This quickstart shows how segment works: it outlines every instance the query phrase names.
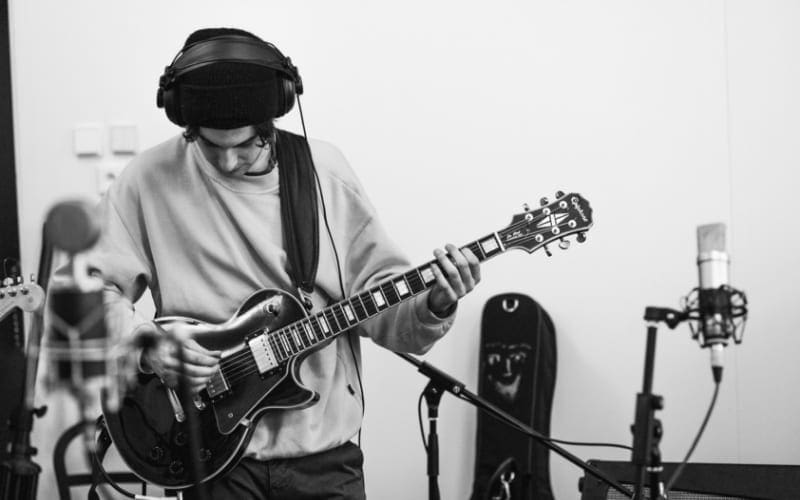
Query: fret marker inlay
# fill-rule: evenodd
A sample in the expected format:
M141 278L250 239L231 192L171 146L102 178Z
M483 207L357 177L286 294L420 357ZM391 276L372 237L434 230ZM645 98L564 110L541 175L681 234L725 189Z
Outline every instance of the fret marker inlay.
M356 319L351 307L349 305L345 304L343 307L344 310L348 321L353 322L356 320Z
M498 249L498 245L495 238L490 238L480 242L482 248L484 253L488 254Z

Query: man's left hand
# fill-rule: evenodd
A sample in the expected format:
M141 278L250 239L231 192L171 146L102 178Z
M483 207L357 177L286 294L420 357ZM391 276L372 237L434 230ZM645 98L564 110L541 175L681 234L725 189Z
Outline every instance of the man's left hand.
M429 308L436 316L445 317L452 313L454 306L459 299L471 291L480 282L480 264L473 252L467 248L461 249L451 244L445 245L445 250L439 249L433 250L437 265L431 266L437 281L431 289L427 299Z

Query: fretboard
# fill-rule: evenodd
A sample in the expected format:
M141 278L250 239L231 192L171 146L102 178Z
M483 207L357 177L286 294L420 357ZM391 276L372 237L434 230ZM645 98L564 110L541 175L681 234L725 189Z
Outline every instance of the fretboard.
M274 331L265 333L278 362L283 362L336 336L396 305L409 299L431 288L436 281L432 267L436 261L430 261L421 266L383 281L379 284L358 294L329 306L319 312ZM506 251L497 232L462 247L470 249L481 262Z

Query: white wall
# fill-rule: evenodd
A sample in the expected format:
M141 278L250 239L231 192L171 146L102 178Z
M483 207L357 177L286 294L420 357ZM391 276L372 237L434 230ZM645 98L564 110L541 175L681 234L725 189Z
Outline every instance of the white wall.
M586 244L553 255L514 253L484 264L482 285L462 302L455 328L426 358L474 388L477 380L479 321L484 302L494 294L515 290L533 296L552 314L558 333L558 374L551 435L565 439L630 443L635 393L640 390L645 342L644 306L678 307L678 299L696 285L695 227L719 221L728 224L733 284L749 293L752 313L743 345L727 349L726 373L716 411L694 456L695 461L800 464L800 404L791 392L799 379L796 295L800 241L792 216L792 196L798 187L800 89L800 6L792 1L564 2L405 2L388 5L354 1L272 2L135 2L11 0L15 124L24 268L36 270L41 222L51 204L69 196L94 196L96 165L127 160L106 153L99 159L78 159L71 153L71 132L77 123L135 123L144 148L178 132L154 105L157 78L190 31L205 26L238 26L274 42L298 64L307 87L303 102L309 134L339 144L362 179L386 225L415 261L428 260L431 249L446 242L463 243L505 226L520 208L560 189L581 192L592 204L596 222ZM365 348L367 490L371 499L425 498L425 459L417 428L416 399L426 381L400 359L371 345ZM669 461L681 460L699 425L713 390L706 356L682 328L660 331L654 390L665 397L663 455ZM446 396L441 407L441 487L444 499L467 498L471 487L476 411ZM577 498L578 468L552 455L552 479L557 499ZM64 422L62 409L40 424L34 439L45 451L38 461L49 468L48 450ZM583 458L628 459L626 452L604 449L571 448ZM52 497L52 476L44 476L40 497ZM67 398L48 398L58 408L69 408ZM299 130L295 112L282 125Z

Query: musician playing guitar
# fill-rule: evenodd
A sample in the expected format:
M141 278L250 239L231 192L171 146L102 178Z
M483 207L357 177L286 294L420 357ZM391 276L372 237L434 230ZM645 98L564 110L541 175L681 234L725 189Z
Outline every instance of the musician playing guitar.
M159 102L172 122L184 127L184 133L141 153L127 166L103 199L104 234L88 259L107 284L107 324L124 335L164 332L158 323L138 316L132 305L149 287L160 317L188 317L207 324L225 324L254 292L263 289L283 289L300 298L287 254L283 177L309 146L319 192L318 266L311 299L313 312L409 269L411 264L388 236L349 164L333 145L276 130L272 120L289 111L303 86L296 68L275 48L245 30L202 29L192 33L160 81ZM480 282L479 260L470 250L449 245L435 250L429 289L326 342L298 362L299 380L316 394L312 404L266 411L254 423L242 418L236 427L251 426L246 447L229 467L205 481L212 498L260 499L365 498L361 450L352 442L360 431L363 410L359 337L364 336L393 351L424 353L451 328L457 301ZM226 348L202 343L188 334L180 347L190 388L207 398ZM179 353L174 343L165 342L140 354L140 374L153 374L168 388L178 385ZM314 334L300 329L266 352L265 357L293 351ZM341 317L325 316L313 321L322 336L347 324L352 312L345 307ZM182 465L172 461L164 478L179 481ZM149 452L155 464L164 450L156 446ZM401 282L392 290L401 297L405 287ZM376 296L373 306L382 309L384 298Z

